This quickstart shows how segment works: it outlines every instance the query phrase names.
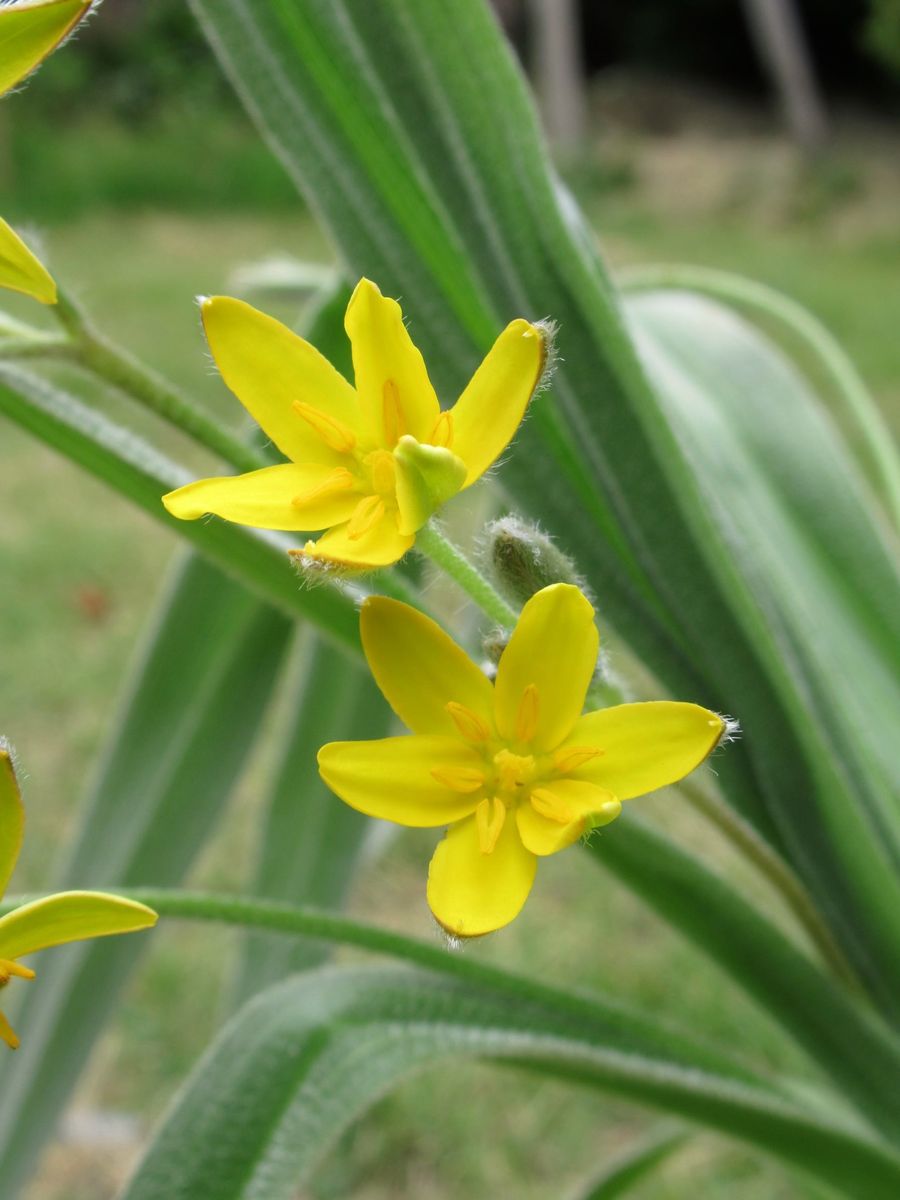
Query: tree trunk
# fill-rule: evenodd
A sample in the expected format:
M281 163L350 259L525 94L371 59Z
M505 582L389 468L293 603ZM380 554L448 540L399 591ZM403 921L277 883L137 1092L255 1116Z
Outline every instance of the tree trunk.
M794 0L743 0L748 22L761 59L776 91L790 135L805 151L814 152L821 148L827 137L827 118Z

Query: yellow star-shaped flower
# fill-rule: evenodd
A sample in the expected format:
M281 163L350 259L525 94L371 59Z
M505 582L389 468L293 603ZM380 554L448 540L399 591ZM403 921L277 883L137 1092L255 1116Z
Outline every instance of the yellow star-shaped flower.
M724 718L695 704L663 701L620 705L581 714L596 664L599 640L592 607L576 586L555 583L530 598L500 659L494 684L435 623L407 604L372 596L362 606L361 631L364 650L379 688L413 735L375 741L330 743L320 750L318 762L323 779L346 803L368 815L415 827L450 827L431 860L426 897L437 920L451 934L463 937L485 934L506 925L519 913L532 887L538 858L559 851L620 814L621 802L674 783L696 768L720 742L727 727Z
M49 947L78 940L135 931L151 927L156 923L157 915L153 910L135 901L104 893L73 891L48 896L23 905L0 918L0 990L13 978L34 979L35 972L17 961L21 958ZM4 746L0 744L0 897L4 892L17 860L21 846L24 824L24 813L10 755ZM0 1011L0 1037L11 1049L16 1049L20 1042L4 1014Z
M311 345L269 316L236 299L218 297L201 302L208 343L225 381L289 462L242 475L200 480L162 497L170 514L186 520L212 513L230 521L269 529L328 532L296 553L316 564L347 569L370 569L394 563L413 545L416 532L447 499L478 480L511 441L545 367L545 330L522 319L512 321L500 335L453 408L442 412L421 355L407 332L399 305L364 278L353 292L344 320L353 355L355 388Z

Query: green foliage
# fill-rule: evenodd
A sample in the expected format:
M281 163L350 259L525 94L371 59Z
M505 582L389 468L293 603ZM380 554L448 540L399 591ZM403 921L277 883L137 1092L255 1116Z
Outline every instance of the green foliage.
M900 2L896 0L871 0L869 17L864 32L864 39L867 46L892 72L900 73Z
M710 1070L698 1073L646 1040L625 1009L616 1008L610 1026L584 1021L574 1024L556 1009L520 999L511 1009L508 997L411 972L365 968L341 968L309 973L264 993L244 1008L222 1032L158 1134L157 1140L123 1196L130 1200L289 1200L342 1130L367 1104L413 1071L459 1056L488 1058L604 1090L612 1088L636 1099L743 1136L852 1196L859 1179L865 1178L869 1200L891 1200L900 1184L900 1160L833 1116L804 1114L764 1081Z
M349 275L367 274L403 300L444 397L455 395L503 322L516 315L559 320L561 361L551 391L538 400L500 477L507 500L552 533L585 578L608 622L666 690L741 717L746 739L715 760L724 794L820 924L821 967L737 890L663 835L624 817L595 839L589 851L725 971L809 1057L828 1088L766 1075L652 1014L502 972L439 948L284 902L340 903L361 845L362 823L330 804L311 773L313 745L334 732L371 737L388 729L386 709L359 672L354 588L301 589L284 560L285 539L211 521L174 526L209 562L190 560L163 616L65 873L102 881L160 886L179 881L207 838L259 728L299 619L331 639L309 645L285 704L276 769L266 789L255 890L275 902L158 893L162 912L251 928L236 989L241 998L319 957L308 939L333 940L408 960L429 972L362 968L307 971L253 997L222 1032L178 1098L127 1192L128 1200L271 1200L291 1196L358 1113L412 1071L460 1057L485 1057L662 1109L740 1140L848 1196L894 1197L900 1187L897 1008L900 973L898 814L890 802L899 584L883 510L804 379L767 338L721 304L665 286L620 298L574 205L550 167L524 85L485 5L299 0L191 0L246 105L332 235ZM29 1051L0 1102L0 1173L16 1188L61 1106L138 951L96 947L58 963L22 1028ZM30 368L0 364L0 411L161 520L160 494L182 478L180 467ZM117 372L115 356L80 354L80 368L117 385L235 464L246 452L187 406L149 395L140 371ZM498 621L510 616L477 573L432 531L420 539ZM418 597L415 578L384 573L378 586ZM147 39L169 35L163 8L138 27ZM334 359L338 312L333 301L320 330ZM897 457L887 448L875 455L889 494ZM83 334L70 308L60 310L68 333Z

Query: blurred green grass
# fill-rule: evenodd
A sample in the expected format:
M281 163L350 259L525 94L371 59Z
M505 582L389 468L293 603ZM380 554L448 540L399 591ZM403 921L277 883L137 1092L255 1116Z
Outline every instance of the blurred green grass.
M134 643L176 543L174 537L7 424L0 425L0 644L0 729L14 740L27 774L28 838L16 888L41 887L77 816L77 799L117 708L120 686ZM519 1074L480 1066L449 1065L400 1089L348 1134L308 1194L317 1200L515 1196L528 1200L562 1196L646 1126L649 1119L630 1107ZM327 246L307 217L276 214L222 215L104 214L50 226L44 248L57 276L73 285L104 328L232 424L241 412L215 377L205 353L193 296L225 289L233 266L277 251L326 262ZM805 1074L809 1069L763 1017L680 940L574 851L563 862L550 860L526 912L509 930L465 951L555 979L603 988L723 1042L754 1061ZM842 339L889 413L900 395L900 349L892 328L900 238L880 230L837 236L827 220L762 226L732 212L667 216L647 192L615 190L587 200L612 262L689 261L734 269L783 289L821 316ZM78 1097L81 1108L134 1112L145 1130L215 1028L233 939L226 934L170 927L160 933ZM674 1200L701 1190L711 1200L786 1200L814 1194L779 1170L703 1134L633 1195L644 1200ZM424 906L424 873L433 837L404 831L357 883L351 907L371 919L428 937L436 936ZM36 1179L28 1200L106 1200L135 1148L128 1145L110 1161L109 1150L60 1143ZM232 888L248 873L245 846L253 828L255 764L241 787L227 826L195 872L197 883ZM758 883L697 820L661 795L643 806L761 896ZM158 437L155 421L142 416L140 427ZM122 412L122 402L103 399L102 406ZM167 447L182 453L178 439L165 437Z

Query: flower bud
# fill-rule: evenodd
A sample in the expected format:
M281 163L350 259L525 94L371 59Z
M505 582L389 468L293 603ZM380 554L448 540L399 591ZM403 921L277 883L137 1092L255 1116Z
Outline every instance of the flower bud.
M489 524L485 534L485 556L495 585L508 602L516 607L523 605L537 592L554 583L571 583L586 592L586 586L579 576L572 561L556 547L551 538L532 525L515 516L507 516Z

